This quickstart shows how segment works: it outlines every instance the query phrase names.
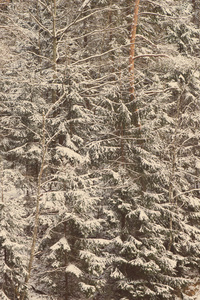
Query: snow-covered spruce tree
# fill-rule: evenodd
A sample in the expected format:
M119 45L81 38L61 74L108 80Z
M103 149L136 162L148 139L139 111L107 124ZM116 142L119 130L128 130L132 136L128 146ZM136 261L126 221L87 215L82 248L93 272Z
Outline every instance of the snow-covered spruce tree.
M15 205L11 208L9 203L14 201L18 203L20 199L22 204L26 197L21 197L21 190L17 191L18 197L13 198L12 193L9 199L5 195L7 202L6 208L2 210L2 221L5 226L2 225L2 251L6 252L5 264L12 268L11 277L8 271L4 266L6 282L2 282L3 288L8 296L12 299L16 296L17 286L19 283L23 284L25 273L21 271L16 274L20 265L14 265L18 258L17 253L14 248L14 242L17 236L18 241L22 240L27 241L27 238L21 229L20 236L13 227L18 228L17 225L7 229L7 223L18 222L24 225L19 219L25 208L30 212L29 221L31 225L27 227L26 234L31 236L32 222L35 214L34 209L35 209L34 200L37 184L33 178L37 179L41 161L41 154L40 132L42 125L42 111L49 112L49 103L56 102L56 105L62 101L62 97L51 101L59 93L54 93L55 88L50 84L52 79L54 80L54 69L51 64L48 71L44 74L39 71L44 65L40 60L40 53L38 54L37 49L41 47L39 43L40 31L35 27L35 22L30 23L30 16L29 11L38 13L38 7L35 5L27 7L30 3L29 2L19 3L15 1L10 9L5 15L5 33L7 33L7 40L13 55L13 59L4 64L1 89L1 93L2 117L1 121L3 138L2 139L2 155L6 162L7 166L11 167L12 176L17 177L19 172L24 175L24 181L28 178L27 195L27 206L22 207L20 214L16 211ZM47 139L50 139L54 133L61 132L58 124L47 133ZM48 181L51 176L46 167L46 174L45 179ZM16 179L11 186L14 192L20 186L15 186ZM48 126L47 131L52 125L52 116L48 121ZM14 26L15 39L10 32ZM12 212L12 216L4 212L5 209ZM48 99L48 89L50 86L50 102ZM46 54L53 49L46 48ZM13 219L16 213L17 219L13 221ZM36 76L38 70L40 76ZM3 230L6 225L7 231ZM55 139L51 139L53 144ZM20 274L21 278L16 277ZM44 187L49 189L48 185ZM21 206L17 206L18 210ZM24 261L24 265L28 262ZM30 248L27 245L26 249ZM46 60L51 61L47 58Z
M24 142L24 135L19 133L22 127L18 121L20 117L13 114L14 100L18 97L21 92L19 87L13 78L17 78L14 70L11 66L16 66L16 52L13 51L15 38L12 33L12 28L8 23L8 11L9 7L5 10L1 8L1 50L2 54L0 66L1 77L0 96L0 106L1 120L0 128L1 142L0 146L1 158L1 198L0 225L1 231L0 235L1 269L1 299L17 299L21 286L22 279L25 275L27 259L27 242L28 238L25 237L24 230L27 225L26 219L27 213L24 203L25 198L28 187L27 181L21 172L22 169L15 168L17 161L13 160L12 149L16 147L16 152L21 150L17 148Z
M197 277L198 255L198 156L198 103L199 89L198 58L193 59L198 49L197 31L190 17L194 15L189 1L162 1L158 3L143 1L139 11L134 60L134 98L130 96L129 54L131 25L134 12L133 1L72 1L48 1L13 1L9 8L5 26L13 56L6 64L2 75L1 96L1 106L4 110L1 121L3 138L1 148L4 161L15 173L20 172L28 182L27 208L30 225L26 232L27 237L31 237L35 212L36 179L41 166L41 144L43 113L46 117L45 136L48 143L40 197L39 225L35 259L29 282L36 291L54 295L60 299L82 299L86 298L107 299L175 299L175 293L181 293L181 287L191 279ZM7 294L12 300L14 293L7 290ZM143 119L139 128L139 113ZM15 241L15 231L10 240ZM36 296L29 291L29 298ZM186 24L185 19L191 21Z
M127 66L129 52L124 32L128 34L127 26L123 29L119 26L121 21L120 13L122 8L126 12L126 6L121 8L117 6L107 7L107 3L91 3L91 9L85 5L84 16L78 27L73 27L63 32L71 42L69 46L65 81L64 87L69 89L69 93L67 93L66 104L62 107L63 121L67 129L61 144L55 147L54 161L63 168L63 172L58 171L54 176L63 182L63 186L66 191L59 202L54 201L56 194L55 190L50 192L45 200L47 207L53 201L55 207L60 205L63 210L59 215L56 222L52 222L50 233L41 245L47 262L53 269L48 273L42 272L44 285L52 286L52 292L59 293L59 297L71 298L80 298L81 292L87 297L97 297L97 293L108 298L109 293L104 294L103 290L107 274L104 270L109 252L104 249L110 247L109 239L115 237L115 234L106 233L109 223L102 228L106 231L101 230L101 218L110 218L110 211L105 209L108 205L105 195L99 208L98 198L104 194L105 182L110 176L115 179L116 170L124 163L124 146L129 149L130 145L124 143L124 134L131 136L129 131L130 119L128 109L121 100L121 92L128 96L130 92L124 92L129 85L129 69L122 69ZM90 164L86 163L86 158L76 154L81 145L83 155L88 149ZM62 67L64 58L59 57L56 68L58 73L58 69ZM122 59L114 66L114 60L119 52ZM111 167L109 161L113 160L115 172ZM95 30L94 21L101 29ZM80 288L78 291L75 283L80 282ZM113 28L119 31L119 34L113 34ZM121 80L123 71L127 78ZM86 25L91 23L90 32ZM70 169L70 174L66 174L66 169ZM93 184L98 186L94 192ZM81 27L82 36L78 35ZM75 40L79 40L80 50L78 45ZM135 133L139 130L132 127ZM62 40L58 44L62 48ZM81 83L76 81L80 78L82 79ZM88 206L88 202L95 204ZM59 240L55 235L59 233ZM99 173L102 178L100 183ZM67 106L68 111L64 113ZM122 178L124 173L122 168Z
M105 127L104 120L108 120L110 113L105 107L108 97L104 96L110 92L104 86L110 82L113 75L108 74L108 65L104 65L105 60L101 58L109 47L104 45L103 24L103 17L108 15L108 11L97 5L90 7L78 5L77 9L84 9L82 19L78 27L68 27L75 18L77 10L72 9L71 18L66 28L71 28L63 31L62 39L66 38L70 43L67 49L67 59L64 54L62 59L58 60L57 70L63 66L63 59L66 64L64 78L64 86L68 92L60 115L63 116L62 124L66 124L62 144L55 146L54 162L61 167L54 176L62 184L64 192L59 202L54 201L62 194L51 191L43 202L48 206L53 202L60 212L56 218L57 222L53 222L49 229L49 234L40 245L44 252L43 256L52 272L43 273L40 281L54 293L66 299L77 299L85 297L90 298L95 296L104 284L102 274L105 267L105 259L100 251L104 246L104 239L98 239L102 230L102 221L98 213L99 203L99 191L93 188L99 183L99 175L96 169L99 155L98 150L90 147L97 135L100 128ZM94 21L100 26L101 30L95 30ZM92 23L92 28L87 27L86 23ZM62 48L62 40L58 41ZM66 5L66 12L70 7ZM89 148L89 157L86 155ZM102 94L98 96L100 90ZM99 106L99 102L104 103Z
M93 297L104 283L100 275L105 267L105 260L98 256L101 241L95 242L94 238L99 236L102 220L98 217L99 196L93 188L98 182L97 173L91 171L91 160L87 155L86 143L94 139L99 129L99 121L103 126L103 119L99 113L104 111L103 105L97 105L104 97L96 98L91 105L91 98L105 85L107 78L111 81L112 76L108 75L108 64L105 68L106 72L102 79L101 64L94 64L96 52L100 62L103 50L104 37L102 32L100 42L101 48L94 42L99 31L94 32L95 26L90 30L86 25L85 20L93 24L95 19L103 27L103 16L108 17L108 10L100 4L91 8L87 6L87 2L79 3L75 6L70 2L63 4L54 1L35 3L27 1L18 4L17 1L12 4L9 14L8 22L13 22L17 35L17 46L14 50L20 53L16 67L16 60L10 62L13 72L7 76L16 84L15 99L11 93L13 83L8 86L8 97L10 102L6 103L13 124L18 124L17 130L12 132L19 136L12 146L14 139L11 133L8 138L7 148L3 148L3 154L6 159L11 161L11 166L19 170L30 179L27 205L30 216L28 217L30 224L26 234L30 236L34 226L35 210L35 200L40 200L38 239L34 250L37 254L37 260L31 264L33 268L32 272L29 264L27 278L24 284L31 284L36 289L35 276L42 285L41 288L47 293L52 293L66 299L70 297ZM43 112L45 117L45 137L48 144L48 150L45 159L45 167L41 184L41 195L37 194L37 179L40 174L43 153L41 147ZM19 63L23 78L16 71ZM22 292L20 298L33 296ZM39 243L43 251L37 253ZM38 278L38 270L42 265L42 271ZM73 288L80 282L78 291ZM51 273L47 271L52 265ZM61 19L55 17L58 13ZM25 44L19 36L25 39Z
M21 283L26 273L27 254L26 247L27 246L23 231L27 225L26 218L26 210L23 206L25 193L23 192L26 188L23 176L15 170L7 169L8 168L3 169L3 163L1 161L1 212L0 223L1 227L0 234L1 263L0 262L1 270L1 299L17 299L21 287ZM4 165L6 165L5 161Z
M115 185L109 199L110 204L106 210L110 226L114 224L115 230L110 231L110 237L115 231L115 239L113 239L113 267L107 287L110 293L109 297L116 299L174 299L176 293L179 297L187 284L198 277L199 238L198 215L199 208L198 191L193 190L197 183L198 141L199 107L198 101L199 95L199 76L197 70L198 60L195 56L198 43L197 37L198 32L190 17L192 13L192 6L188 3L179 1L178 7L172 0L169 7L169 3L162 0L161 4L144 2L140 9L138 26L136 38L137 44L135 56L135 101L142 119L141 126L141 133L137 136L131 116L133 112L129 109L128 102L121 106L121 115L124 111L123 136L124 141L123 146L123 171L114 173L110 171L110 183L115 180ZM131 133L132 144L128 138L128 128ZM183 20L191 20L187 27Z

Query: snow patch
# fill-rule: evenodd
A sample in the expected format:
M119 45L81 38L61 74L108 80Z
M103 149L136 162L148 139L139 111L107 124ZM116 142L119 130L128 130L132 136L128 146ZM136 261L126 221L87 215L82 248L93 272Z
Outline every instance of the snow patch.
M67 273L71 273L74 274L78 279L82 274L82 272L79 268L72 264L69 264L66 269L65 272Z
M57 154L58 154L63 157L67 157L69 159L73 161L76 161L80 163L84 163L86 161L86 157L82 156L81 155L77 153L73 150L67 147L61 146L57 146L56 151L57 149Z
M148 217L143 210L140 210L139 215L139 220L142 221L147 221L149 218Z
M69 251L71 250L67 240L65 237L62 237L57 243L50 247L50 248L52 251L56 251L60 249L61 248L64 250Z

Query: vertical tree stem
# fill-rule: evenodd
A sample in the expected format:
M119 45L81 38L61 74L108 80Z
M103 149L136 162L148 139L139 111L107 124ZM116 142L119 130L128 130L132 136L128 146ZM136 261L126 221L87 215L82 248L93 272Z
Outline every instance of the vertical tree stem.
M3 204L4 202L4 185L3 170L3 165L1 157L0 158L0 173L1 187L1 200Z
M69 298L69 289L68 278L68 274L69 273L65 272L65 300L68 300ZM64 257L65 255L64 260L65 267L67 267L68 261L68 253L66 249L64 255ZM64 223L64 229L65 237L67 240L67 222Z
M131 44L130 51L129 64L130 64L129 68L130 76L130 97L131 101L133 101L132 109L133 111L133 124L140 129L140 127L141 127L139 119L138 109L137 108L135 96L135 81L134 83L135 77L135 52L135 48L136 34L138 23L138 14L139 10L140 0L135 0L135 5L134 9L133 20L131 28L131 36L130 40ZM138 133L140 134L140 130L139 131Z
M130 80L131 92L130 90L132 97L133 97L135 93L134 80L135 66L134 62L135 50L135 46L136 34L138 22L138 16L140 0L136 0L135 3L134 11L133 20L131 31L131 38L130 59Z
M53 68L56 73L56 59L57 47L57 43L56 28L56 0L53 0L52 14L53 22Z
M51 9L52 11L53 27L53 46L53 62L52 60L53 65L54 75L53 74L54 83L56 82L57 76L56 72L57 70L56 62L57 56L57 42L56 25L56 0L53 0L53 4ZM55 103L56 101L56 93L55 88L53 88L52 93L52 102Z
M172 144L172 155L171 168L171 172L169 180L169 202L173 207L174 205L174 185L173 187L175 180L175 169L177 161L177 152L178 144L177 146L178 131L180 124L180 119L181 107L180 107L183 91L182 89L180 96L179 96L177 101L177 105L176 109L177 109L176 115L176 119L175 130L174 136ZM173 244L173 221L172 214L170 215L169 226L169 231L170 231L169 235L169 239L168 250L170 251Z

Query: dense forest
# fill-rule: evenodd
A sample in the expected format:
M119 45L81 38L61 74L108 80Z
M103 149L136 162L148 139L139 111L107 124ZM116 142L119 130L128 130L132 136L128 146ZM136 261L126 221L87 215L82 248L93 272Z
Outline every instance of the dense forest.
M0 233L0 300L87 300L125 300L200 299L200 97L200 0L0 0Z

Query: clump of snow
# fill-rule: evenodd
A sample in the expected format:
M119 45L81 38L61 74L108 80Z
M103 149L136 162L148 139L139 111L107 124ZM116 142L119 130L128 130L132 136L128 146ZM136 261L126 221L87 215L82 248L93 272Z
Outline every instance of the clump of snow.
M115 272L112 272L110 276L114 279L124 279L125 278L122 272L118 271L120 270L116 268L114 271Z
M200 169L200 160L196 160L196 168L199 169Z
M1 289L0 291L0 299L3 300L10 300L4 293Z
M35 291L31 291L28 293L29 299L36 300L55 300L57 299L52 296L45 295L41 295L37 293L33 292ZM1 300L5 300L1 298L0 298ZM7 298L6 298L6 299L10 300Z
M74 274L78 279L82 274L82 271L77 267L73 264L69 264L66 269L65 272L68 273Z
M139 215L139 220L142 221L147 221L149 218L148 217L143 210L140 210Z
M66 157L71 160L74 161L81 163L84 163L85 162L87 158L83 156L82 156L73 150L68 147L61 146L57 146L56 151L57 149L57 155L59 155L63 157Z
M94 286L86 284L82 282L81 281L80 286L82 291L89 293L93 293L97 290L96 289Z
M60 249L61 248L64 250L69 251L71 250L67 240L65 237L62 237L59 241L49 248L53 251L56 251Z

